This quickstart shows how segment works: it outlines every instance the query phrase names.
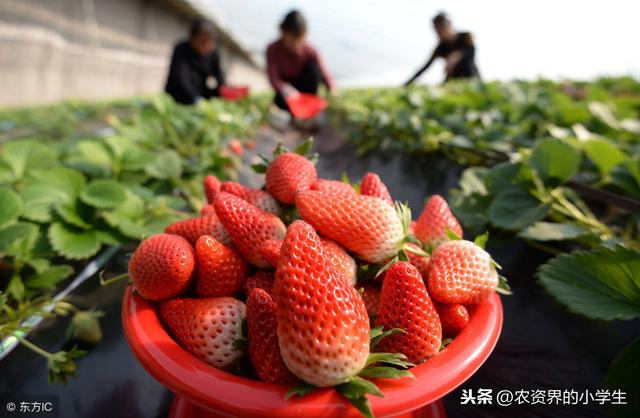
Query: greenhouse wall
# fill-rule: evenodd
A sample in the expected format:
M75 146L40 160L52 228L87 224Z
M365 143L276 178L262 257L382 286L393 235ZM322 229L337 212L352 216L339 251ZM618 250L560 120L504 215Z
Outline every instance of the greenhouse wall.
M67 98L89 99L138 95L162 91L173 45L186 36L190 20L195 13L188 1L114 0L106 1L84 0L3 0L0 4L0 85L0 105L9 106L51 102ZM227 34L223 33L221 37L223 60L231 82L240 82L261 90L266 85L262 72Z

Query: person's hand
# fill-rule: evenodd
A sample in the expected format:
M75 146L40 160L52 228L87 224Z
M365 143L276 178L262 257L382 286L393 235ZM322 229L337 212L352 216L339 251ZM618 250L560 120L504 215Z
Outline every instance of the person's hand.
M281 93L284 97L286 99L290 97L296 96L300 94L298 90L294 87L291 85L287 83L285 83L281 89Z
M447 75L450 75L453 71L455 67L459 62L462 58L462 52L460 51L455 51L453 52L447 56L446 61L445 71Z

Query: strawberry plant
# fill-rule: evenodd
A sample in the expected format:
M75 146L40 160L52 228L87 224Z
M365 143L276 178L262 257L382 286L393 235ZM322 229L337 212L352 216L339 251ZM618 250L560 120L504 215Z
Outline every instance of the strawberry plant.
M85 105L72 103L38 109L0 112L3 138L14 139L0 145L0 251L4 267L1 272L0 336L3 351L11 348L11 342L16 340L47 359L51 380L63 380L75 372L74 358L82 354L79 350L49 354L28 340L26 336L35 323L32 318L73 314L71 336L96 343L100 335L97 313L80 311L64 300L52 299L53 293L89 259L95 256L105 247L136 241L163 231L166 226L186 216L184 209L196 210L202 206L201 194L189 192L202 182L202 173L206 171L224 178L235 176L237 138L249 137L261 119L261 99L231 103L218 101L200 104L197 108L180 106L163 96L147 100ZM103 128L108 120L117 130L98 135L88 130L95 122L97 128ZM37 135L48 140L34 139L29 135Z

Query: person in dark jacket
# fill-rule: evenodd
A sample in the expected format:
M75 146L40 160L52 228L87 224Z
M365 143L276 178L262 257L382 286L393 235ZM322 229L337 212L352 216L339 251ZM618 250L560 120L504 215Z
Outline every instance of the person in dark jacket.
M288 110L286 98L301 92L316 94L321 83L325 84L330 92L333 87L333 80L318 52L310 45L306 41L307 26L304 17L299 11L293 10L286 15L280 26L281 36L278 40L268 46L266 54L268 78L276 93L274 100L275 104L282 109Z
M444 58L446 61L445 74L445 82L452 79L479 77L479 72L475 62L475 47L472 35L468 32L456 32L453 27L451 22L445 13L440 13L433 18L432 22L439 39L439 43L434 50L428 61L404 85L410 84L429 68L436 58Z
M193 104L201 100L219 96L219 87L225 84L225 77L221 67L220 58L216 46L216 29L212 22L206 19L198 18L191 24L189 40L178 43L174 48L165 90L177 102L185 104ZM210 77L215 78L217 85L211 87L209 83Z

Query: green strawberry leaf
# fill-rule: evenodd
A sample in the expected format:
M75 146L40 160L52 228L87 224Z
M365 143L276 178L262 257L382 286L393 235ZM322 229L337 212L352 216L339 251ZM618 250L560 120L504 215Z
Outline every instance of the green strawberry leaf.
M318 387L309 384L301 381L295 386L290 389L285 395L285 400L289 399L290 397L295 396L302 397L318 389Z
M358 376L365 378L373 379L382 378L394 379L398 378L409 377L415 379L415 377L410 371L406 370L399 369L391 367L378 366L376 367L370 367L362 369L358 374Z
M18 259L27 260L31 258L31 254L35 247L38 240L39 232L38 226L32 223L24 222L18 222L0 230L0 252Z
M370 394L381 397L385 396L374 383L356 376L352 378L347 382L336 386L336 390L344 396L349 402L353 406L361 412L365 418L373 418L373 413L368 399L365 394Z
M75 345L69 352L61 351L51 354L47 364L48 370L48 378L50 384L58 381L62 383L66 383L68 376L76 376L76 366L74 360L85 355L87 351L79 350Z
M462 240L462 238L449 228L445 228L445 233L447 237L451 240Z
M268 167L266 164L262 163L254 163L256 164L252 164L251 167L254 172L258 174L263 174L267 172Z
M574 223L557 223L540 221L533 224L518 233L519 236L525 239L540 241L555 241L572 240L586 235L590 233L588 230Z
M127 190L122 184L113 180L103 179L93 181L86 186L80 195L81 200L88 205L98 208L112 208L117 207L125 202L127 198Z
M621 350L610 365L604 381L606 387L611 391L621 390L626 393L627 405L612 405L610 409L611 415L615 418L634 418L640 416L640 403L632 401L640 398L640 381L638 377L640 374L640 339L637 339Z
M48 230L48 234L49 240L52 246L57 253L69 259L85 259L95 254L100 250L101 242L96 232L91 230L87 231L78 230L58 222L51 224Z
M90 207L83 204L79 200L75 200L69 203L55 205L55 211L64 221L76 227L84 229L89 229L93 226L84 219L90 218L94 213Z
M22 279L18 274L14 274L11 278L8 283L5 291L13 297L16 301L21 302L24 298L25 292L25 288L24 283Z
M23 205L20 196L10 189L4 188L0 188L0 229L16 221L23 211Z
M399 328L395 328L383 331L383 326L381 325L370 330L370 347L372 348L376 346L382 339L388 336L401 333L405 333L404 329Z
M182 166L181 159L177 152L167 149L156 155L153 162L145 165L145 172L151 177L159 179L179 179L182 174Z
M549 206L540 202L523 189L519 188L510 188L498 194L489 207L489 217L493 225L499 228L510 230L520 230L541 220L546 216L549 210Z
M592 138L582 143L582 149L590 160L595 164L603 178L607 176L612 169L627 159L627 155L621 150L619 146L609 140L598 138Z
M4 143L2 146L1 158L4 166L8 168L11 174L11 178L6 180L10 182L14 182L24 178L29 173L34 170L47 169L54 166L58 163L57 158L57 153L51 148L40 142L33 140L17 140Z
M49 290L54 288L56 284L70 276L73 272L73 268L68 265L56 265L40 273L35 274L26 279L26 287L30 289L45 289Z
M415 366L413 363L409 362L404 354L400 353L370 353L367 359L365 367L375 364L388 364L396 366L403 368L409 368Z
M513 293L509 284L505 276L498 274L498 285L496 289L497 292L503 295L512 295Z
M554 187L567 181L575 175L580 167L581 159L580 152L574 147L568 143L554 138L548 138L546 139L538 140L533 147L529 162L536 171L545 184Z
M581 251L560 255L540 267L537 274L540 281L546 289L573 312L585 315L591 318L608 320L621 319L631 319L640 317L640 251L619 246L612 248L601 247L587 252Z
M439 349L439 351L441 351L445 349L445 348L454 340L450 338L446 338L442 340L441 345Z
M313 145L314 139L313 137L308 137L305 141L296 147L295 152L295 153L305 157L309 155L310 152Z
M477 236L474 240L474 243L478 246L483 249L485 249L487 241L488 241L489 237L489 232L487 231L481 235Z
M32 220L40 222L47 222L51 221L51 210L54 205L63 205L72 202L78 195L85 185L85 178L81 173L73 169L60 167L49 170L33 172L26 181L24 189L19 192L24 204L24 212L23 217Z

